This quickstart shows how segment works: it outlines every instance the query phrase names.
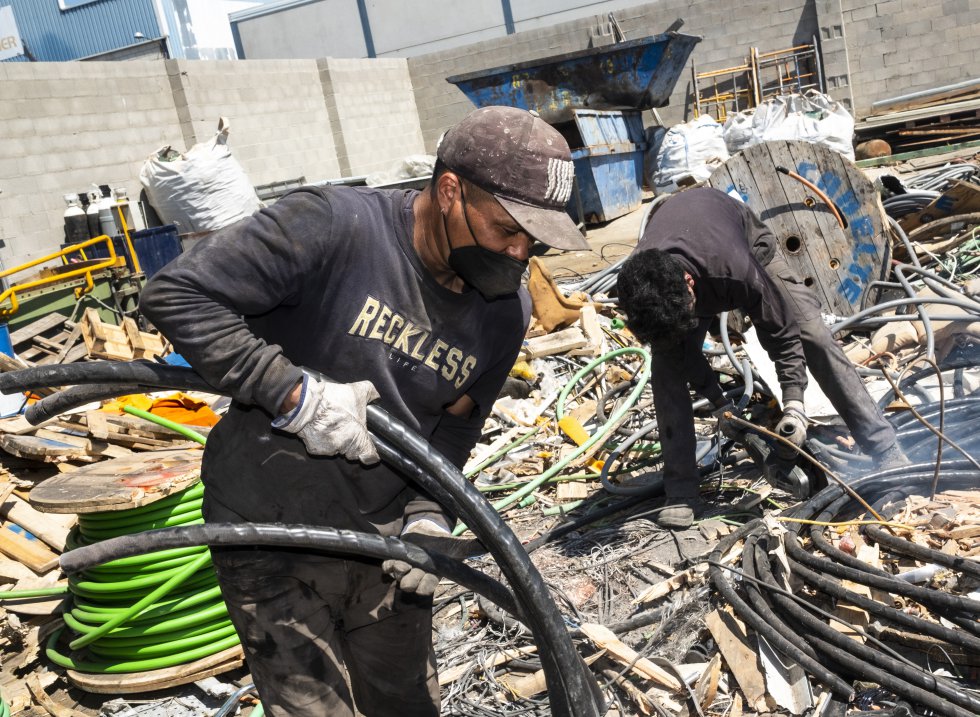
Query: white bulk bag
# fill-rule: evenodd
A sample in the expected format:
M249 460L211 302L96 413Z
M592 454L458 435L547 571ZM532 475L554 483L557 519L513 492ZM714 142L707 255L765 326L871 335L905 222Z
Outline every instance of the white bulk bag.
M177 224L181 233L199 232L216 230L250 216L263 206L244 170L233 156L227 145L229 126L225 118L220 118L217 134L211 140L196 144L182 155L169 146L157 150L145 161L140 173L140 180L146 191L150 203L163 222Z

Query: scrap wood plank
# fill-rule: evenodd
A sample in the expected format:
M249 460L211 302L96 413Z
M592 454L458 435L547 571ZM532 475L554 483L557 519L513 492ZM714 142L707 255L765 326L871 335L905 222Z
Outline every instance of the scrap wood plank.
M12 583L16 583L22 580L34 579L38 578L37 574L32 571L17 560L0 555L0 584L5 585Z
M199 479L202 451L195 449L173 449L130 455L84 466L72 472L52 477L34 487L29 494L30 504L42 512L55 513L86 513L133 508L149 504L191 485Z
M640 604L652 602L664 597L674 591L690 584L695 575L703 575L705 569L696 565L673 575L667 579L651 585L633 600L633 604Z
M695 691L695 696L704 711L712 704L716 696L721 672L721 655L717 652L706 666L697 680Z
M98 694L141 694L152 691L165 689L194 682L241 667L245 663L242 648L238 645L209 656L184 665L136 673L118 674L107 674L83 673L72 670L65 672L72 683L87 692Z
M965 540L980 536L980 524L976 525L966 525L954 528L943 534L944 537L954 540Z
M35 432L38 428L46 426L57 420L57 418L48 419L37 425L31 424L23 414L0 419L0 432L15 435L22 435Z
M20 435L2 434L0 438L0 448L14 456L48 463L59 462L65 460L86 460L90 458L85 448L60 440L29 435Z
M93 440L81 435L72 430L67 430L63 428L55 427L38 429L35 433L35 437L45 438L68 443L84 450L88 456L109 457L121 457L131 454L128 450L101 440Z
M831 620L829 624L833 628L857 642L865 643L865 636L853 629L852 625L866 631L870 623L870 618L868 612L861 608L842 601L835 601L833 614L845 622ZM869 545L859 540L858 546L855 557L866 564L875 567L880 567L880 552L878 544ZM872 599L872 591L870 587L847 580L842 580L841 586L857 594Z
M526 340L521 351L521 359L526 360L559 354L563 354L573 349L578 349L588 344L588 339L579 327L572 327L538 337Z
M17 714L34 706L34 701L26 680L10 672L0 673L3 678L0 682L0 691L9 709L10 714ZM57 680L57 674L47 670L38 678L42 687L48 687ZM5 662L5 668L9 666Z
M10 339L11 345L15 350L19 345L27 342L49 330L63 326L68 319L68 317L58 312L52 312L14 331L10 332Z
M72 327L71 331L55 357L53 363L71 363L78 358L69 358L73 352L71 351L81 337L81 332L82 328L80 322L76 322ZM83 343L79 348L83 350L75 352L77 354L87 354L87 348Z
M679 690L682 686L679 680L673 675L661 668L649 659L639 656L635 650L624 643L608 628L600 624L582 623L580 630L600 649L606 650L608 656L624 665L631 665L631 671L671 690Z
M68 534L77 521L77 517L73 514L54 515L42 513L33 508L29 503L14 494L5 500L0 501L0 517L12 521L22 528L28 531L57 551L63 551L65 546Z
M652 602L665 596L678 589L691 583L695 577L703 577L706 569L702 566L697 565L673 575L667 579L650 586L634 599L632 604L639 604ZM722 558L721 563L726 565L732 563L740 557L742 552L742 545L736 545Z
M7 523L0 530L0 552L20 562L38 574L43 574L58 566L58 555L52 551L39 540L30 540L10 529Z
M98 410L91 410L84 414L84 422L89 432L94 438L101 439L108 439L109 435L109 427L105 412Z
M543 670L539 670L531 674L512 680L505 678L497 680L502 684L514 695L521 698L529 698L547 691L547 685L545 679L545 674ZM606 654L602 651L584 658L584 661L588 666Z
M716 609L707 615L706 624L730 670L734 676L749 705L758 711L767 711L766 688L764 677L759 667L757 653L749 641L745 627L733 614Z
M584 481L578 480L573 481L568 481L559 483L556 491L556 500L560 503L567 503L588 498L591 492L589 484Z
M580 309L579 325L587 341L586 345L578 349L573 349L568 352L568 356L577 356L581 355L593 357L599 356L605 353L606 343L605 336L600 325L595 305L587 304Z
M46 692L40 681L39 676L36 672L27 677L27 686L37 704L41 706L47 713L53 717L72 717L73 711L67 707L59 704L50 696Z
M937 660L945 666L948 659L958 666L968 666L980 668L980 654L973 650L952 644L924 634L907 632L891 627L885 627L875 634L879 639L898 647L902 653L912 650L930 655L932 659Z

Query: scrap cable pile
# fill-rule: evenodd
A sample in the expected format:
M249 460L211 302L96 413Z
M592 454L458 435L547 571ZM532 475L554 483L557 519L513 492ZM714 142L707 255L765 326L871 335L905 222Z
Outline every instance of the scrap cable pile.
M930 714L957 717L980 714L980 695L975 684L942 675L907 658L907 650L887 644L872 632L921 636L929 645L929 657L955 675L958 668L949 654L960 648L976 655L980 646L980 593L975 592L980 571L976 562L927 548L886 532L891 525L867 525L862 537L885 552L941 566L952 574L956 593L915 585L907 577L890 573L846 551L825 536L827 527L854 519L862 511L851 496L834 484L782 517L792 520L784 530L775 530L763 520L753 521L719 544L710 557L712 583L736 613L769 645L817 679L845 703L854 697L854 681L874 683ZM930 491L935 473L933 464L922 463L865 477L850 486L878 508L899 502L908 495ZM980 473L970 462L960 460L943 465L940 489L974 488ZM738 540L744 540L741 567L736 571L718 566L719 557ZM875 630L853 625L839 617L844 605L851 606L850 616L865 611L874 617ZM893 595L894 604L870 597L859 586ZM840 628L841 623L851 631L850 635Z

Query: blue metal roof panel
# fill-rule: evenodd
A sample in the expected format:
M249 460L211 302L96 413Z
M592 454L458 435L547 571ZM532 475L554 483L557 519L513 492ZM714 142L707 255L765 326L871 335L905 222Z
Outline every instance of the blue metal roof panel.
M97 0L63 11L56 0L0 0L0 6L12 6L18 29L26 48L37 61L67 61L125 47L140 42L145 38L156 38L162 35L154 10L154 0ZM143 38L133 37L137 32L142 33Z

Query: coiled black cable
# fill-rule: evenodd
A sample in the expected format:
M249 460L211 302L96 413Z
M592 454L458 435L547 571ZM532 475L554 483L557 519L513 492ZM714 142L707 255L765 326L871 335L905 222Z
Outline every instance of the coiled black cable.
M462 475L459 470L433 449L417 434L376 405L368 405L367 420L382 459L393 464L419 483L423 489L463 519L494 557L514 591L516 600L538 644L553 713L560 716L591 717L600 713L602 700L598 685L573 646L562 619L539 572L510 528L477 490ZM164 388L222 393L190 369L143 361L130 362L98 362L37 367L0 375L0 392L19 391L52 386L74 385L70 389L46 398L33 406L27 414L28 421L38 422L68 408L79 405L83 397L89 401L129 392L136 386L145 390ZM83 388L74 384L96 384Z
M454 582L481 595L516 617L520 617L514 597L504 585L462 562L393 537L305 525L239 523L210 523L210 524L158 529L104 540L68 551L60 556L59 564L66 574L75 574L113 560L169 549L203 546L252 546L305 548L325 552L384 560L391 559L403 561L429 572L450 578Z
M854 697L854 690L848 683L823 664L792 643L749 606L738 594L718 565L723 555L738 542L759 526L760 521L753 521L721 540L709 557L709 578L714 586L747 624L764 637L777 651L798 662L802 668L828 686L834 695L848 701Z

